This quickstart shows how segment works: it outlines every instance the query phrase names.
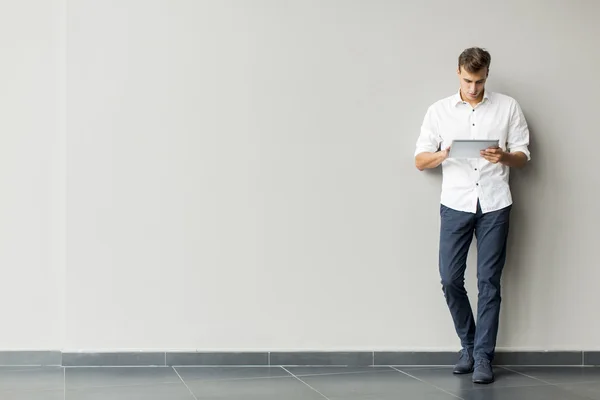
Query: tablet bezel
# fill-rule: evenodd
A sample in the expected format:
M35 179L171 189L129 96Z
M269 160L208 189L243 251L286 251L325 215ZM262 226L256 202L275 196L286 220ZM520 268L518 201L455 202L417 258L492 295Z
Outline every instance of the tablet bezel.
M481 157L480 151L492 147L499 147L499 139L456 139L452 141L452 142L448 158L477 158ZM476 156L463 156L464 152L470 153L477 154ZM465 146L461 146L462 143Z

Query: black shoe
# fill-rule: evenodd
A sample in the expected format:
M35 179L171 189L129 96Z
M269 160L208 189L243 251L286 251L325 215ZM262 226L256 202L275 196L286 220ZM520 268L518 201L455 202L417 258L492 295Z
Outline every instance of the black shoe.
M455 374L467 374L473 372L474 363L474 359L472 354L472 350L465 349L461 350L459 359L457 363L454 367L453 372Z
M484 384L488 384L494 382L494 375L492 366L490 361L486 359L481 359L476 362L472 379L473 383Z

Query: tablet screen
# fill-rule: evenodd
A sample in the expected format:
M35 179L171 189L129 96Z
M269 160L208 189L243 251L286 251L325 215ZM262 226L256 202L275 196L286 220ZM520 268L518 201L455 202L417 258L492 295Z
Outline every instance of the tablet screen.
M480 158L481 156L480 152L488 148L493 147L499 147L499 140L454 140L452 143L449 155L449 158Z

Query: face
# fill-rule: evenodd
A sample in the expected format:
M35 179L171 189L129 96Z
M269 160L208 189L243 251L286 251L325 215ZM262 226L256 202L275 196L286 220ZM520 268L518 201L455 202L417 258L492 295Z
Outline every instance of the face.
M488 72L487 67L475 73L470 73L464 68L459 68L457 72L459 77L461 94L464 100L473 101L477 101L482 99Z

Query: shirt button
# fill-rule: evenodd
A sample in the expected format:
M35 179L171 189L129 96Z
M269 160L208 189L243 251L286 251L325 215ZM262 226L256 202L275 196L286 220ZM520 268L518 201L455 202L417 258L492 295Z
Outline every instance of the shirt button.
M472 125L475 126L474 122Z
M473 113L475 110L476 109L472 109Z
M479 169L475 168L475 172L476 171Z
M476 186L479 186L479 183L476 183Z

